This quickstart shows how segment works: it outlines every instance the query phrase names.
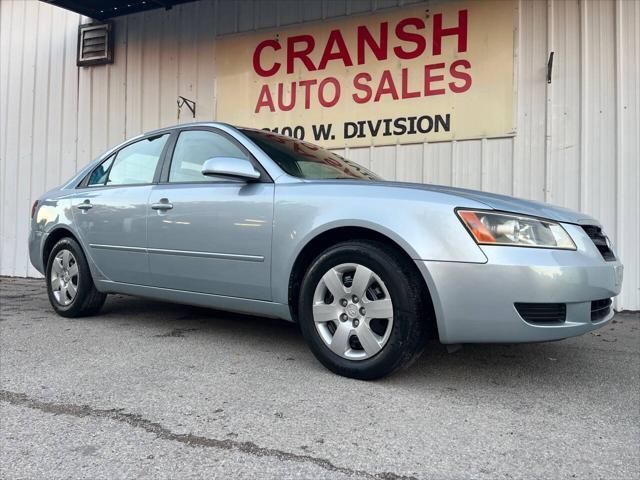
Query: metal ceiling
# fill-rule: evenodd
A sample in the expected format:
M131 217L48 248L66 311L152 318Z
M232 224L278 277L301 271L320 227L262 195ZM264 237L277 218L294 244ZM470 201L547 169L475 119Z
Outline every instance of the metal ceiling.
M175 5L189 2L194 0L40 0L45 2L83 15L98 20L106 20L116 17L153 9L161 8L170 9Z

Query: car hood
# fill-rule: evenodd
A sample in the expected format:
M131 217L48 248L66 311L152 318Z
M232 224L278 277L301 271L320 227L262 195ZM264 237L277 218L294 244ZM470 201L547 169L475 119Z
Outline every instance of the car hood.
M367 184L372 186L429 191L462 198L486 205L486 207L495 210L539 217L560 222L587 225L593 225L602 226L598 220L588 215L565 208L537 201L527 200L509 196L475 190L438 185L378 180L373 181L348 179L328 180L302 180L309 183L330 183L334 185L360 185Z
M413 188L431 191L435 191L468 199L485 204L492 209L509 212L546 218L560 222L579 224L601 225L597 220L588 215L565 208L541 202L517 198L508 196L468 189L438 185L405 183L397 182L384 182L406 188Z

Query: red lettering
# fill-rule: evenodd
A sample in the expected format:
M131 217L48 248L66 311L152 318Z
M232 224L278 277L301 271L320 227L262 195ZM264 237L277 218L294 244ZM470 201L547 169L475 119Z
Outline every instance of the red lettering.
M380 82L377 90L375 95L374 102L378 102L383 94L390 94L394 100L398 100L398 94L390 70L385 70L382 74Z
M318 67L319 70L323 70L326 68L328 61L342 59L344 66L352 66L353 64L348 49L342 36L339 30L332 30L330 34ZM333 53L334 46L337 46L338 50Z
M432 82L442 81L444 79L444 75L431 75L432 70L439 69L443 69L445 66L444 62L435 64L425 65L424 69L425 73L424 95L426 96L441 95L445 93L445 89L432 89L431 86Z
M334 167L339 168L342 166L340 162L337 160L330 157L325 157L324 159L323 157L323 162L329 165Z
M318 147L313 146L305 142L299 141L293 141L293 148L294 152L299 153L310 158L315 158L314 154L307 151L305 149L309 150L314 151L318 150Z
M408 83L408 79L409 75L408 72L408 68L402 68L402 85L401 96L403 99L410 98L415 98L420 96L420 91L409 91Z
M331 107L335 105L339 101L341 92L340 85L339 81L334 77L327 77L320 82L318 92L318 97L320 104L324 107ZM327 100L325 93L325 88L328 84L332 84L334 87L334 96L332 100Z
M262 68L260 61L260 57L263 49L267 47L271 47L274 51L281 50L281 45L277 41L272 39L268 39L259 43L254 51L253 56L253 67L255 72L262 77L266 77L274 75L280 69L281 63L275 62L271 68L267 69Z
M462 85L459 85L454 82L449 82L449 87L453 93L461 93L465 92L471 88L472 82L472 78L470 74L466 72L458 70L458 66L467 70L471 68L470 62L466 60L456 60L451 64L450 69L450 73L452 77L463 81Z
M367 27L362 25L357 27L357 64L361 65L365 63L365 44L367 45L377 60L386 60L388 56L388 22L382 22L380 26L379 43L374 39Z
M288 139L285 137L279 135L275 135L268 133L264 135L267 138L281 144L285 144L288 143Z
M313 79L311 80L302 80L298 82L300 86L305 88L304 97L304 101L305 109L309 109L310 107L310 99L311 95L310 91L310 87L316 84L317 84L317 80Z
M296 82L292 82L290 92L290 101L288 105L285 105L283 101L284 93L284 84L279 82L278 86L278 106L280 110L284 111L288 111L292 110L295 106L296 94Z
M297 58L302 61L308 71L313 71L317 69L308 55L311 53L315 46L315 39L310 35L300 35L287 38L287 73L289 74L294 72L294 60ZM296 50L296 44L303 43L306 45L302 50Z
M259 113L260 109L263 107L268 107L271 112L274 112L275 110L273 103L273 101L270 90L269 91L269 86L265 84L262 87L259 97L258 101L255 108L255 113Z
M370 82L372 78L370 74L365 72L362 72L355 75L353 82L355 89L364 92L364 96L362 97L358 96L357 93L352 94L352 98L356 103L361 104L369 102L372 96L372 90L370 86L366 82Z
M400 40L415 44L415 48L406 50L403 46L398 46L394 47L394 51L397 57L401 59L411 59L416 58L422 55L426 48L426 39L420 34L407 31L405 27L413 27L418 30L421 30L425 28L425 24L423 20L419 18L413 17L403 19L396 25L395 30L396 37Z
M443 28L442 23L442 14L434 14L433 39L433 55L440 55L442 51L442 38L446 36L457 36L458 38L457 53L467 52L467 10L460 10L458 13L458 25L455 27Z
M300 144L305 146L308 149L312 151L316 151L320 149L320 147L310 143L303 141L299 141Z

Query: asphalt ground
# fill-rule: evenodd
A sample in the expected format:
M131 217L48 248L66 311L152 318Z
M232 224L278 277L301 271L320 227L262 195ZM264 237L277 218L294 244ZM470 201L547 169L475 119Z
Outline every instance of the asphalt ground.
M533 478L640 479L640 313L621 313L604 329L577 338L542 344L468 346L453 355L435 341L415 364L389 378L371 383L341 378L324 369L310 354L295 324L121 296L110 296L100 316L70 320L55 315L48 303L43 281L0 278L0 476L4 479L235 478L492 479Z

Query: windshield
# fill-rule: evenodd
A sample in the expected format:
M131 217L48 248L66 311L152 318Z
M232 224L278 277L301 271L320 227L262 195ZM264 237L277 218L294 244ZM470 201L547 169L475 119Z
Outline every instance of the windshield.
M377 175L356 163L348 160L330 151L304 141L261 130L243 129L241 131L255 143L287 173L298 178L311 179L348 179L381 180Z

